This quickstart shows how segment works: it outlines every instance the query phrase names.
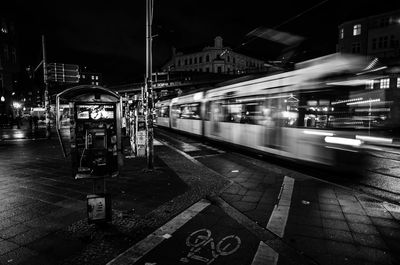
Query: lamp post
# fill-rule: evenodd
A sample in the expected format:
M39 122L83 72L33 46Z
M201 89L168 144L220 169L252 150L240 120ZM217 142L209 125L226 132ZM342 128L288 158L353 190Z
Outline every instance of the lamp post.
M45 88L44 95L45 118L46 130L46 136L49 140L51 136L50 119L50 105L49 98L47 70L46 56L45 43L45 38L43 34L42 37L42 49L43 61L42 59L43 65L43 75Z
M151 29L152 25L153 7L153 0L146 0L146 76L144 93L142 96L143 99L146 117L147 147L147 163L148 169L152 170L154 167L154 161L153 130L153 100L152 77L152 33Z

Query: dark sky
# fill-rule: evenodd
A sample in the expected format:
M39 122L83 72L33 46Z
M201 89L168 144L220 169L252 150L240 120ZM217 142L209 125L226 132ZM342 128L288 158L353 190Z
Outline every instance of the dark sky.
M238 51L264 59L276 59L284 47L265 40L255 39L240 48L240 44L248 41L246 34L258 27L273 28L290 19L294 19L276 29L305 37L305 50L313 55L334 53L337 37L337 25L345 21L389 11L400 8L400 1L388 0L377 1L355 0L320 0L294 1L282 0L276 1L190 0L154 0L153 35L157 34L153 42L153 59L154 71L169 59L172 45L179 49L212 45L215 36L222 36L225 44ZM18 0L5 9L7 13L14 14L20 37L20 47L23 63L34 65L40 61L41 33L45 34L47 39L48 61L87 65L92 69L103 73L105 83L116 84L141 79L145 72L145 0L117 1L108 1L104 4L100 1L27 1ZM321 4L300 16L296 16L321 2Z

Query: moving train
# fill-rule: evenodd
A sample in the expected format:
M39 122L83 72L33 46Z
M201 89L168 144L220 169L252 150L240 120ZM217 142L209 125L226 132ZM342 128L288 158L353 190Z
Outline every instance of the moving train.
M284 158L348 170L360 169L367 159L366 150L377 144L391 144L393 140L393 133L398 130L400 118L398 102L399 92L394 89L367 89L370 81L379 77L378 72L366 58L350 55L334 54L296 64L295 70L265 76L244 81L225 83L213 88L184 95L155 103L157 115L156 122L157 126L169 128L263 153L276 155Z

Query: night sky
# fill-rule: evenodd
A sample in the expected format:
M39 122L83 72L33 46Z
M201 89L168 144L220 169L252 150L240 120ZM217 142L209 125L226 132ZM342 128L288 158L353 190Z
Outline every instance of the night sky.
M390 11L400 8L400 1L325 0L291 1L284 0L270 1L180 0L182 1L154 0L153 35L157 35L153 41L153 65L155 71L170 58L172 45L179 50L194 48L200 49L207 45L211 46L215 36L219 35L223 37L225 45L229 46L236 51L267 60L276 59L281 53L285 46L261 39L252 39L245 36L257 27L274 28L304 37L303 52L311 57L327 54L334 52L337 39L338 25L345 21ZM23 65L34 65L41 61L41 34L46 34L48 61L86 65L92 70L102 72L106 84L119 84L141 80L145 72L145 0L119 1L107 1L107 5L100 1L11 1L4 11L14 16L19 34L21 60ZM296 18L296 16L315 6L316 7ZM289 23L281 24L290 19Z

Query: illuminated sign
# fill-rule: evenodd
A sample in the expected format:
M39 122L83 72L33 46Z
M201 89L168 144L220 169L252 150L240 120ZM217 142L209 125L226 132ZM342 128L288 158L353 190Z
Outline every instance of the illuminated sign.
M91 105L77 105L77 119L90 119L94 120L109 119L113 119L114 117L114 105L93 104L89 104Z

